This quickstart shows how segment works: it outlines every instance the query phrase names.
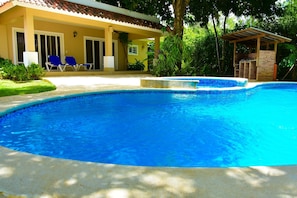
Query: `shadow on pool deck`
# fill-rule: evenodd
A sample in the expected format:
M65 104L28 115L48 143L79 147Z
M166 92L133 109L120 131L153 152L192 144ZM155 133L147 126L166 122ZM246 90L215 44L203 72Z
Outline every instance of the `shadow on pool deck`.
M237 197L297 197L297 166L267 167L227 168L161 168L122 166L109 164L91 163L51 158L13 151L0 146L0 198L12 195L24 197L44 197L48 198L59 197L82 197L86 198L109 197L140 197L144 198L149 197L202 197L209 198L226 197L230 198ZM118 76L114 77L110 76L106 80L101 77L85 78L76 77L58 78L47 78L57 85L58 89L55 91L44 93L19 96L4 97L0 98L0 111L4 111L9 108L31 101L40 100L50 97L82 92L91 91L115 89L135 89L139 88L139 76L123 77Z
M191 168L187 169L167 168L154 168L123 166L104 164L89 163L67 160L61 160L33 155L24 153L16 152L3 148L0 153L0 194L9 195L25 195L29 197L134 197L242 197L296 197L297 191L296 177L297 177L296 167L261 167L218 169Z

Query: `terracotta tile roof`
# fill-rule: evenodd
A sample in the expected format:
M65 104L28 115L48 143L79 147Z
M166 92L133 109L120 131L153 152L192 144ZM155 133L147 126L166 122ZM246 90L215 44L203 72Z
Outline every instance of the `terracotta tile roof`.
M8 0L0 0L0 7L4 5L6 3L10 1Z
M59 10L66 11L70 13L75 13L85 15L102 18L122 22L143 26L156 29L160 29L163 27L158 23L142 19L140 19L109 11L84 5L74 3L62 0L14 0L21 3L25 3L46 8L53 8ZM0 7L7 3L11 1L12 0L0 0Z

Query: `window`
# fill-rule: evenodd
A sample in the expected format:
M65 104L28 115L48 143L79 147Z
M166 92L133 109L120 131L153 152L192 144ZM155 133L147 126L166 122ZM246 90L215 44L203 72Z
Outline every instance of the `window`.
M23 53L25 50L25 46L24 33L22 32L16 32L17 49L16 51L17 55L17 61L18 65L19 63L23 63Z
M138 45L129 45L128 48L128 54L131 55L138 55Z

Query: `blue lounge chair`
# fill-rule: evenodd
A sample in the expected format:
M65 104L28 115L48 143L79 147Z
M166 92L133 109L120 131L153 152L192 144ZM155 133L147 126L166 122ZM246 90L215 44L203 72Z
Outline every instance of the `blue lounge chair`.
M50 55L48 56L49 62L47 62L45 63L47 70L47 71L51 71L53 69L51 68L56 68L60 70L61 72L65 71L65 70L68 65L62 63L59 56L54 55ZM75 70L74 66L73 68L72 66L73 70Z
M81 67L85 69L86 70L90 70L92 69L92 65L91 63L79 64L77 63L75 58L72 56L66 56L65 59L66 65L69 65L75 67L76 70L80 70Z

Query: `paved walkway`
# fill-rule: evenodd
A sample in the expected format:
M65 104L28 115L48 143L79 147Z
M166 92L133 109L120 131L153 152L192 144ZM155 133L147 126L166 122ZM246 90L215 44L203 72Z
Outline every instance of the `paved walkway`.
M22 198L25 197L35 198L39 197L48 198L67 197L99 198L103 197L122 198L139 197L143 198L150 197L189 197L216 198L220 197L237 198L259 198L264 197L275 198L284 198L297 197L297 166L267 167L227 168L226 169L206 168L159 168L123 166L109 164L89 163L67 160L56 159L19 152L0 147L0 198L17 196ZM128 76L75 77L52 77L46 78L57 85L57 90L45 93L5 97L0 98L0 112L12 107L24 104L29 101L41 100L50 97L82 92L115 89L135 89L139 88L139 78L145 76Z
M14 107L19 105L38 100L42 100L50 97L59 96L63 96L69 94L73 94L87 92L106 90L115 89L136 89L140 88L140 78L151 77L151 75L147 74L142 74L134 75L117 75L91 76L85 77L81 76L69 77L45 77L44 79L51 81L52 83L56 85L57 89L53 91L37 94L31 94L19 96L19 95L15 96L3 97L0 98L0 112L2 112L8 108Z
M70 91L81 92L82 89L88 91L104 89L108 88L109 89L132 88L136 88L140 86L140 78L150 77L152 76L148 74L145 74L141 75L113 75L99 76L77 77L48 77L44 78L54 83L57 87L57 91Z

